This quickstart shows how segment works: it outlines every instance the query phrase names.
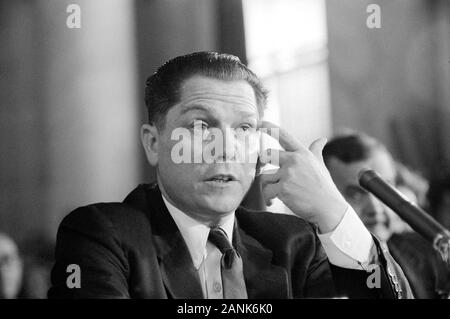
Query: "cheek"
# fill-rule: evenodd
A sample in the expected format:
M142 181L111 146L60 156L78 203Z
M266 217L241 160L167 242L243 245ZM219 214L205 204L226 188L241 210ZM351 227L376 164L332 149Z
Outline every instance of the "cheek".
M236 153L236 159L238 162L252 164L256 164L260 153L260 149L259 136L258 134L250 134L248 135L238 136L238 137L234 144Z
M250 180L251 183L254 178L255 178L256 170L256 164L245 164L244 169L243 167L244 172L244 176L245 174L247 180Z
M243 192L247 192L251 185L255 178L256 172L256 164L244 164L240 167L241 171L241 185L243 189Z
M354 210L357 214L357 215L361 217L363 214L364 216L364 204L360 202L362 201L357 201L353 200L353 201L347 198L346 199L350 205Z
M192 183L195 179L193 178L196 174L197 171L193 164L188 163L184 163L177 158L174 158L172 144L165 144L159 149L158 158L158 169L160 177L167 183L171 183L170 184L172 188L180 188L186 187Z

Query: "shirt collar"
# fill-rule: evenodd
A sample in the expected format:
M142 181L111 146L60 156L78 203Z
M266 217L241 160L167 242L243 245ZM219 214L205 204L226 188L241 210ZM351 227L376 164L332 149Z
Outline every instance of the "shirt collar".
M209 234L210 227L194 219L183 212L173 205L162 195L163 200L168 210L175 222L188 248L194 265L197 270L200 268L206 253L206 246ZM233 232L235 213L233 213L225 217L219 226L224 230L231 243L233 238Z

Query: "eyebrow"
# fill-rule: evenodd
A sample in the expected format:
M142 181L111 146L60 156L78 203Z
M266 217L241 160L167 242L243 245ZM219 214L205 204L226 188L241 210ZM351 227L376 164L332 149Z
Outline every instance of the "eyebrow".
M208 112L210 111L208 107L202 106L204 105L194 104L196 105L187 106L181 110L181 115L182 115L188 112L193 111L201 111Z
M195 104L193 105L187 106L181 110L181 115L183 115L191 111L201 111L211 113L211 111L209 107L199 104ZM238 113L243 114L243 116L251 117L256 115L257 116L259 115L256 113L244 111L238 111Z

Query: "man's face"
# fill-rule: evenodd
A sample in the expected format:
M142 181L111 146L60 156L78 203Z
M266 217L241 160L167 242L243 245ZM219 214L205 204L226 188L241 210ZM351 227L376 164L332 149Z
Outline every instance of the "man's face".
M334 157L330 158L328 164L328 168L333 179L338 188L349 203L354 209L368 229L370 231L382 240L386 240L390 237L391 233L388 226L388 216L392 213L389 208L372 195L359 186L358 179L358 173L365 168L370 168L376 171L387 181L391 184L395 186L395 169L393 161L389 155L384 150L375 150L367 160L349 163L345 163Z
M163 193L173 205L196 219L209 224L217 223L223 217L231 213L238 207L249 188L255 176L256 164L250 161L243 162L236 159L240 154L242 146L236 136L248 135L254 137L259 119L257 105L253 89L246 81L226 81L198 76L193 76L184 81L181 87L180 101L169 110L166 116L164 129L158 132L157 173L160 187ZM194 160L193 147L205 146L212 141L211 134L213 130L220 131L225 140L223 150L219 150L214 155L213 162L202 162L187 163L174 160L174 156L178 155L179 145L183 146L183 151L190 151L190 158ZM178 135L172 136L173 132L180 132L180 128L185 132L189 132L191 137L181 142L177 139ZM195 138L195 134L204 138L201 142ZM229 147L234 148L235 153L228 151ZM174 145L178 151L174 153Z

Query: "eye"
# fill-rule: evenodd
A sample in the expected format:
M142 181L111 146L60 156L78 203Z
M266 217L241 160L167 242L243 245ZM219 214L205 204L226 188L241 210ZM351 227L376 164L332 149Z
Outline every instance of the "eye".
M203 131L208 129L209 127L208 123L202 120L196 120L191 124L191 128L193 128L195 130L201 130Z
M244 132L248 132L252 130L253 128L254 130L254 126L250 124L246 123L242 124L238 127L238 129L243 131Z

